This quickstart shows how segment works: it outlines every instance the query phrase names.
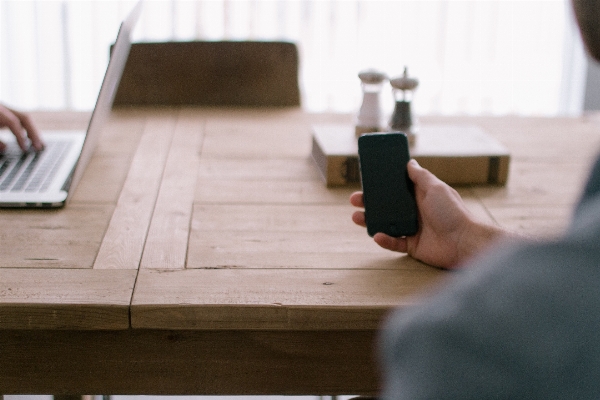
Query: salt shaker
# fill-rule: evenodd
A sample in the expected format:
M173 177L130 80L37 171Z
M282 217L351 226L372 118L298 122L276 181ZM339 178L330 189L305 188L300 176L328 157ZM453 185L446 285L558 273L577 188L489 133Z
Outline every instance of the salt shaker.
M382 92L383 83L387 80L387 76L383 73L372 69L360 71L358 75L361 81L363 96L362 104L357 117L355 128L355 133L357 137L364 133L375 132L383 131L383 122L382 124L383 115L380 98L381 90Z

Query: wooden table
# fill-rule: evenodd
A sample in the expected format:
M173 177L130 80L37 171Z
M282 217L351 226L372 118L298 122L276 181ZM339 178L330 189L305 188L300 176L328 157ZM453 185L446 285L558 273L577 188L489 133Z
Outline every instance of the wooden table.
M448 273L377 247L361 228L353 225L348 197L355 188L326 189L310 157L310 127L312 123L352 122L352 115L309 115L297 109L248 110L166 109L116 110L71 204L60 210L0 210L0 393L117 394L377 394L379 384L374 347L378 328L389 309L417 301L414 295L444 279ZM469 208L479 217L525 233L546 236L555 235L564 228L600 142L600 124L593 118L423 118L421 123L475 123L507 145L512 155L509 185L458 188ZM39 127L84 127L89 115L78 113L35 113Z

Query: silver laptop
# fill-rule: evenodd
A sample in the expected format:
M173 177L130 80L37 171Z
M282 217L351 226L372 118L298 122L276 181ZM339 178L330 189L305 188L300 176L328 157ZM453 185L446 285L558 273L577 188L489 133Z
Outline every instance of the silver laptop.
M67 203L75 189L93 153L103 126L109 114L131 47L131 34L139 17L143 0L139 0L121 25L111 55L110 59L91 118L86 131L45 131L41 133L47 147L41 152L22 152L17 144L16 140L10 132L0 132L0 139L7 144L7 149L0 158L0 207L62 207Z

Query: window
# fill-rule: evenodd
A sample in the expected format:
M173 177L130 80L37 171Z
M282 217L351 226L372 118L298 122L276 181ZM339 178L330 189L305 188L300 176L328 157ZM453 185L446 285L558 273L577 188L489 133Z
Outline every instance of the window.
M376 68L392 76L401 74L405 66L420 82L414 101L414 110L420 114L553 115L578 112L581 108L586 63L567 0L564 0L259 0L147 0L135 37L139 41L194 40L284 40L298 43L301 62L300 77L303 107L310 111L355 112L361 101L359 70ZM0 101L24 109L92 109L108 60L108 48L114 39L121 19L135 2L131 0L85 1L63 0L0 0ZM391 92L387 90L383 95L391 109Z

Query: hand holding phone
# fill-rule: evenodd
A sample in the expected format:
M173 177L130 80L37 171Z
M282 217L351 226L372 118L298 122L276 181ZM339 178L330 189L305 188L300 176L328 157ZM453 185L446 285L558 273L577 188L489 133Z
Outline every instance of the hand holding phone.
M364 134L358 138L359 160L367 229L368 234L373 237L378 231L394 237L415 235L418 230L418 215L413 183L408 176L407 169L407 164L410 159L407 136L399 131L391 133L376 133Z

